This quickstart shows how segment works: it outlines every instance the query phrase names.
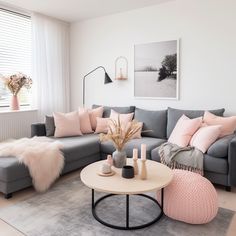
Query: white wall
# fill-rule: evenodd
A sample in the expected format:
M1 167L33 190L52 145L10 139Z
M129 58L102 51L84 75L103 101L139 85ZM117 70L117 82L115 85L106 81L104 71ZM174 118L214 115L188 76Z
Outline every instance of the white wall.
M106 66L108 73L114 78L114 62L117 57L122 55L128 58L129 64L129 81L117 81L108 85L103 85L103 71L98 71L88 78L87 101L87 107L94 103L109 105L126 105L130 104L149 109L161 109L169 106L178 108L195 109L207 109L225 107L228 114L236 113L236 25L236 0L177 0L171 2L127 12L71 24L71 106L74 110L81 103L82 93L82 76L98 65ZM134 99L133 94L133 84L134 44L174 39L180 38L180 97L179 101L159 100L150 100Z

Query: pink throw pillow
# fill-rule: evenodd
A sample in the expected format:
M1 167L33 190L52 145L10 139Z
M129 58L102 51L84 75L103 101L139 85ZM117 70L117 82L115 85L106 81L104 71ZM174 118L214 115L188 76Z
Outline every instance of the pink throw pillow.
M178 121L170 136L168 140L168 142L175 144L181 147L187 147L193 135L200 127L202 123L202 117L191 119L184 115L182 115L180 119Z
M91 109L90 108L89 113L91 125L93 130L96 130L97 122L97 117L102 118L104 109L103 107L97 107L99 108Z
M95 133L107 133L108 131L108 126L110 119L111 118L103 118L97 117L97 124L96 128Z
M190 145L197 148L204 153L208 150L208 149L219 137L221 133L221 125L217 125L213 126L204 126L199 129L192 137L191 142L190 140Z
M53 115L55 123L55 132L54 136L56 137L60 137L75 136L82 135L80 128L80 126L79 115L77 111L73 111L75 112L66 113L54 112Z
M135 113L121 114L111 109L110 118L111 119L116 121L117 123L118 121L118 116L119 118L121 123L127 124L128 122L132 121L134 114Z
M227 117L223 117L217 116L207 111L205 111L203 121L208 125L220 125L222 126L221 131L220 137L223 137L228 135L233 134L236 129L236 116Z
M85 134L92 133L93 131L91 126L90 117L87 109L81 108L79 108L79 112L80 128L82 133Z
M102 118L104 108L102 107L97 107L99 108L91 109L83 108L79 108L79 113L80 111L80 110L84 110L88 111L90 120L90 123L93 131L97 130L96 129L97 121L96 119L97 117Z

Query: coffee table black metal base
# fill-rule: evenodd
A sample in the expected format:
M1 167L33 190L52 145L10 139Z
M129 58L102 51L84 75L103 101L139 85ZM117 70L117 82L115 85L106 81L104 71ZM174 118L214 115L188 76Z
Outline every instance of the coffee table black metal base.
M92 213L95 219L102 224L106 226L114 229L125 230L134 230L144 228L149 226L160 220L163 215L163 207L164 189L161 189L161 204L158 203L156 199L155 199L150 196L143 194L137 194L137 195L148 199L154 202L157 206L159 211L156 217L151 221L147 223L140 225L134 226L130 226L129 223L130 223L129 216L129 195L125 195L126 197L126 225L124 226L120 226L111 224L106 222L100 218L97 214L96 210L96 206L102 201L109 197L115 196L115 194L109 194L104 196L100 198L95 201L94 193L94 189L92 189Z

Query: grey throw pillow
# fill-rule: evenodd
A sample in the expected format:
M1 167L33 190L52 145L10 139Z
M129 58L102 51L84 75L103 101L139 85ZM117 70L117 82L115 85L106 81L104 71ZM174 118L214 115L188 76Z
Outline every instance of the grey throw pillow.
M188 117L192 119L195 118L199 117L204 115L205 110L186 110L176 109L168 107L167 118L167 137L168 139L175 126L180 117L184 114ZM210 110L208 111L218 116L223 116L225 110L223 107L222 109Z
M106 118L110 117L110 115L111 109L112 109L117 112L123 114L133 113L135 110L135 106L121 107L115 107L103 106L104 110L103 113L103 117ZM103 105L93 105L92 108L95 108L100 107Z
M158 138L165 139L166 137L167 114L167 110L153 111L136 108L135 110L135 114L134 119L140 122L143 122L143 131L147 130L151 130L152 131L144 132L142 133L142 137L143 136Z
M54 136L55 130L55 126L54 117L52 116L46 116L45 123L46 132L46 136Z
M231 141L235 136L235 134L232 134L219 139L214 143L210 146L207 152L207 154L214 157L218 157L222 158L223 157L227 157L228 155L228 153L229 145Z

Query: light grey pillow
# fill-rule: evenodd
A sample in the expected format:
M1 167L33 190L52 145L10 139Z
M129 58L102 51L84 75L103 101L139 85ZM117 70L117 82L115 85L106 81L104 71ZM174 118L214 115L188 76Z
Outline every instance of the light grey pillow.
M122 114L133 113L135 110L135 106L121 107L115 107L103 106L104 110L103 113L103 117L106 118L110 117L110 115L111 109L112 109L117 112ZM93 105L92 108L95 108L100 107L103 105Z
M143 122L143 131L147 130L151 130L152 131L144 132L142 133L142 137L143 136L158 138L165 139L166 137L167 114L167 110L153 111L136 108L135 110L135 114L134 119L140 122Z
M167 118L167 137L168 139L175 126L180 117L184 114L188 117L192 119L195 118L202 116L203 116L205 111L203 110L186 110L176 109L168 107ZM210 110L208 111L218 116L223 116L225 110L223 107L222 109Z
M46 115L45 120L46 136L54 136L55 130L55 126L54 117L52 116L47 116Z

